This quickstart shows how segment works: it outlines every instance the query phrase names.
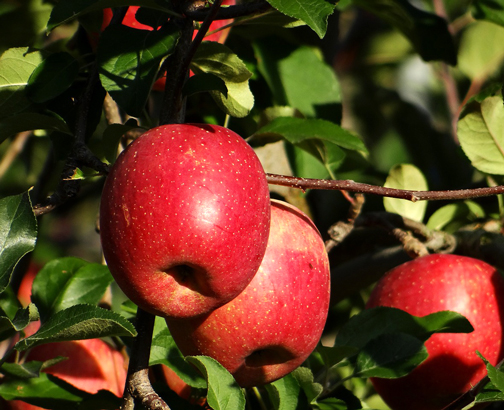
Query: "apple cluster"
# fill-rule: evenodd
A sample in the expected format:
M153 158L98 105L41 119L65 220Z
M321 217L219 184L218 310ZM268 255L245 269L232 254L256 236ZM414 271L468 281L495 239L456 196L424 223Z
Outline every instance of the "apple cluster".
M265 172L253 149L237 134L221 126L198 124L172 124L157 127L146 132L123 151L112 168L104 185L100 211L100 228L103 250L109 268L117 283L128 297L145 311L164 317L175 341L184 355L205 355L213 357L232 373L240 385L246 387L267 383L282 377L300 365L316 347L327 318L330 292L329 263L323 240L313 222L299 210L286 203L270 199Z

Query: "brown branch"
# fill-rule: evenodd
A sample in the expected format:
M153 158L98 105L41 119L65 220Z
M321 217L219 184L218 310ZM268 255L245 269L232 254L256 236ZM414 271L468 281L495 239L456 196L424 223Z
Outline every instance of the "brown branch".
M251 2L220 8L219 10L213 19L218 20L232 19L245 16L248 16L264 12L272 9L271 5L265 1L259 0L260 1ZM195 21L204 21L209 13L210 8L204 6L200 7L196 7L191 3L189 1L188 6L184 12L185 15Z
M136 327L138 334L135 339L131 351L126 384L123 397L123 403L120 410L133 410L135 406L135 402L139 401L144 408L151 410L171 410L166 403L153 389L148 376L149 366L149 361L155 316L138 308L136 318Z
M60 181L54 193L47 198L42 203L35 205L33 209L36 216L39 216L51 211L60 205L77 195L80 189L81 181L73 178L77 169L82 166L88 167L102 173L108 173L108 166L93 154L85 142L90 107L93 95L99 82L97 67L93 65L87 85L80 98L78 112L75 129L75 140L74 145L63 169Z
M305 190L311 189L332 190L344 190L349 192L369 194L387 197L409 200L413 202L424 200L457 200L491 196L504 193L504 186L499 186L483 188L453 190L433 191L417 191L389 188L356 182L351 180L327 180L303 178L283 175L271 174L266 174L267 180L269 184L284 186Z

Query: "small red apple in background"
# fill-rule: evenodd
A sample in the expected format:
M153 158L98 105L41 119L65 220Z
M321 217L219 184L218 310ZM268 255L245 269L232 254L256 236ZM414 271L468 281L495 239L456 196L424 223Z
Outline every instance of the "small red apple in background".
M260 268L254 278L243 292L233 300L203 317L187 320L166 320L175 341L184 355L207 355L217 360L231 373L242 387L251 387L271 382L288 374L304 362L317 345L323 330L328 313L330 290L328 258L323 241L317 229L307 216L291 205L273 200L271 204L271 227L267 250Z
M110 270L120 287L130 299L144 310L163 317L190 317L206 313L236 297L249 283L259 267L267 245L270 222L270 205L268 185L260 162L252 148L237 134L221 126L198 124L173 124L158 127L148 131L128 146L115 163L106 181L102 195L100 225L103 250Z
M476 354L476 349L494 365L503 358L504 279L495 268L480 260L456 255L439 255L433 254L408 262L393 269L380 280L370 295L367 307L385 306L399 308L413 315L422 316L444 310L452 310L465 316L471 323L475 330L468 334L434 334L424 343L430 356L407 376L397 379L371 379L376 390L393 410L439 410L467 391L487 374L483 361Z
M212 22L207 33L210 33L205 36L204 41L211 41L218 42L223 44L227 38L230 28L220 29L234 21L231 19L227 19L225 20L216 20ZM136 18L136 13L140 6L129 6L125 16L123 19L122 24L128 27L144 30L153 31L153 27L140 23ZM103 31L111 22L113 15L112 9L108 8L103 10L103 19L101 31ZM164 91L166 80L166 72L163 77L159 78L153 85L153 90L160 91ZM97 35L91 34L90 39L95 48L97 47L98 41ZM235 5L236 0L223 0L221 5ZM195 31L193 37L193 39L197 32Z

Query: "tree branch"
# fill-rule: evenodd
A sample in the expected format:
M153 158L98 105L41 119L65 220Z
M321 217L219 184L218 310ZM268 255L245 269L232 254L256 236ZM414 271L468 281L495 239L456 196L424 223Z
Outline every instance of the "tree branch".
M148 376L149 366L149 361L155 316L138 308L136 318L136 327L138 334L135 339L131 352L127 379L123 397L123 403L120 410L133 410L135 402L139 401L144 408L151 410L171 410L166 403L153 389Z
M491 196L504 193L504 186L498 186L483 188L452 190L434 191L417 191L389 188L362 183L355 182L351 180L329 180L313 179L281 175L273 174L265 174L269 184L284 186L300 189L304 191L310 189L333 190L342 190L350 192L369 194L387 197L409 200L413 202L424 200L456 200Z
M263 0L258 0L260 1L251 2L220 8L219 10L213 19L218 20L232 19L236 18L265 12L272 9L270 4ZM195 7L190 1L184 11L185 15L195 21L204 21L207 16L210 12L210 8L203 6Z

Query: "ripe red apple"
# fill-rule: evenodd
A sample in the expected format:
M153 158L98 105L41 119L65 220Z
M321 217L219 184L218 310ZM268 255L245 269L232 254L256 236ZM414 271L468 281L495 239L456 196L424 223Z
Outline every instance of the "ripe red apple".
M317 345L324 327L329 307L330 286L328 258L323 241L317 229L307 216L291 205L277 201L272 201L271 227L267 250L260 268L254 278L243 292L230 302L205 316L188 320L166 320L175 341L184 355L207 355L217 360L231 373L243 388L269 383L286 375L303 363Z
M203 41L212 41L222 43L224 43L229 33L230 28L220 29L234 21L231 19L227 19L225 20L216 20L212 22L209 28L208 32ZM122 24L128 27L144 30L153 31L153 27L140 23L136 18L136 13L140 6L129 6L125 16L123 19ZM108 8L103 10L103 19L101 31L103 31L111 22L113 15L112 9ZM166 80L166 72L163 77L159 78L153 85L153 90L160 91L164 91ZM98 34L90 34L90 40L96 49L98 42ZM235 5L236 0L223 0L221 5ZM195 31L193 37L196 35L197 31Z
M503 358L503 353L504 279L495 268L480 260L462 256L433 254L408 262L393 269L380 280L372 292L366 307L386 306L398 308L417 316L422 316L444 310L452 310L465 316L474 328L474 332L467 334L434 334L424 343L430 356L407 376L397 379L371 379L376 390L393 410L440 410L475 385L486 373L484 362L476 355L476 349L494 365Z
M268 185L260 162L252 148L237 134L221 126L197 124L173 124L158 127L148 131L128 146L113 166L104 187L100 213L101 236L104 254L114 278L128 297L144 310L163 317L189 317L206 313L234 298L246 287L258 269L266 248L270 223L270 205Z
M45 373L53 375L78 388L89 393L94 394L101 390L108 390L120 398L125 385L127 370L126 364L123 355L100 339L90 339L86 340L69 341L45 344L36 347L29 351L26 357L26 361L36 360L45 361L60 356L69 358L43 370ZM9 402L11 410L35 410L41 408L18 400Z

